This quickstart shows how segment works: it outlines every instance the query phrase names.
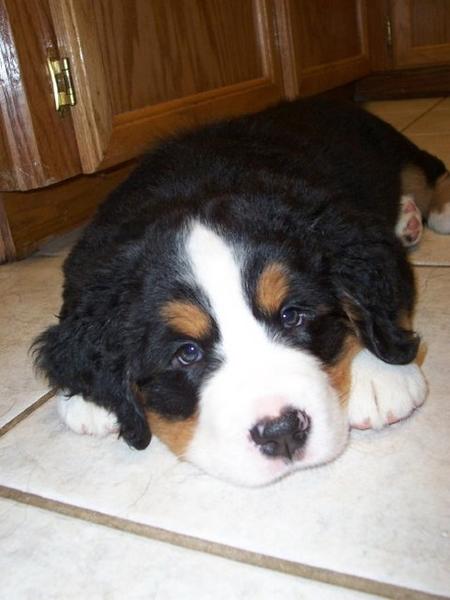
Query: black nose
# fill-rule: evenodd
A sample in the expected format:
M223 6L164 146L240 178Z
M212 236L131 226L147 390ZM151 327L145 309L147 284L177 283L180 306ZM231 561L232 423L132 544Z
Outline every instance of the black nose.
M310 428L310 418L304 411L292 409L287 409L278 418L269 420L264 419L255 425L250 431L251 436L254 442L258 445L261 452L269 457L283 457L292 460L296 450L300 448L305 444Z

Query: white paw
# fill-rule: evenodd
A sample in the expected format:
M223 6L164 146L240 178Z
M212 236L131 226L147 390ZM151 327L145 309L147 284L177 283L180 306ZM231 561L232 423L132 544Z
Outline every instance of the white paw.
M414 362L407 365L393 365L383 362L367 350L363 350L355 358L352 364L352 381L349 399L349 422L351 427L359 429L380 429L385 426L395 423L407 417L418 407L423 403L427 394L427 384L420 368Z
M111 433L117 433L120 429L115 415L104 408L83 399L82 395L68 396L61 391L56 397L58 413L65 424L72 430L77 433L104 437Z
M412 195L403 195L400 200L400 212L395 231L405 247L413 246L419 242L423 232L422 215L415 202Z
M427 222L429 227L438 233L445 234L450 234L450 202L447 202L442 208L441 212L437 212L433 211L429 214Z

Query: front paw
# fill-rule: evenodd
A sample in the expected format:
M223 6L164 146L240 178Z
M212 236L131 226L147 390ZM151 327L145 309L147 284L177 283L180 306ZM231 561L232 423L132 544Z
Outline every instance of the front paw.
M69 396L61 390L56 397L58 413L65 424L75 433L104 437L112 433L118 433L119 427L115 414L96 404L86 400L80 395Z
M407 365L394 365L383 362L367 350L363 350L354 359L352 365L352 380L348 408L350 426L357 429L379 429L397 422L406 418L418 407L423 404L427 394L427 385L421 369L414 362Z

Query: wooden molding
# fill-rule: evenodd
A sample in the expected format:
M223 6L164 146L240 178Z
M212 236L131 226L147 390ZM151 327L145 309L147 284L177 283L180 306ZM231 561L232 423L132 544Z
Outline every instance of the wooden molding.
M444 96L450 94L450 66L443 66L441 67L434 67L392 71L381 73L375 73L356 82L355 87L355 100L360 101L421 97Z
M281 55L282 73L284 87L286 98L293 100L299 95L300 83L298 76L298 70L296 64L296 58L295 45L293 37L293 29L291 25L291 4L289 0L280 0L276 5L275 18L276 18Z
M0 264L10 261L14 260L16 257L16 250L11 233L7 216L4 208L3 203L1 196L0 197Z
M134 167L136 163L128 163L117 168L102 173L91 175L83 175L42 189L25 192L5 192L2 196L5 216L3 220L0 212L0 231L6 231L10 241L16 258L22 258L30 254L44 241L54 236L71 230L89 219L93 214L96 208L112 190L123 181ZM2 247L0 234L0 253ZM9 260L15 257L10 254Z
M270 0L254 0L255 22L256 21L258 41L263 69L264 78L279 87L283 87L282 65L280 53L276 43L275 18L275 10Z
M280 89L270 81L266 79L259 79L253 81L241 83L209 91L118 115L113 118L113 132L109 146L103 161L98 167L100 169L107 168L141 154L155 142L166 136L171 135L178 131L223 118L256 111L276 102L280 99Z

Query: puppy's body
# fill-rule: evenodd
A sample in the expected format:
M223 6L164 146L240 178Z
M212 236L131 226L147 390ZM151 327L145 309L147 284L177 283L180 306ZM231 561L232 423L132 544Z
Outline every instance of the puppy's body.
M340 453L347 438L348 424L379 427L408 415L424 398L425 386L414 360L419 342L408 326L414 303L413 276L403 248L394 232L400 216L402 194L409 193L424 212L437 211L433 191L446 174L444 163L422 151L381 121L351 106L314 100L283 104L258 114L215 125L166 141L148 155L136 172L109 197L65 263L64 301L59 322L38 339L38 363L55 386L115 413L122 436L132 445L143 449L151 439L149 427L175 451L217 475L243 483L265 483L295 469L328 461ZM370 379L376 370L380 397L361 397L361 389L375 389Z

